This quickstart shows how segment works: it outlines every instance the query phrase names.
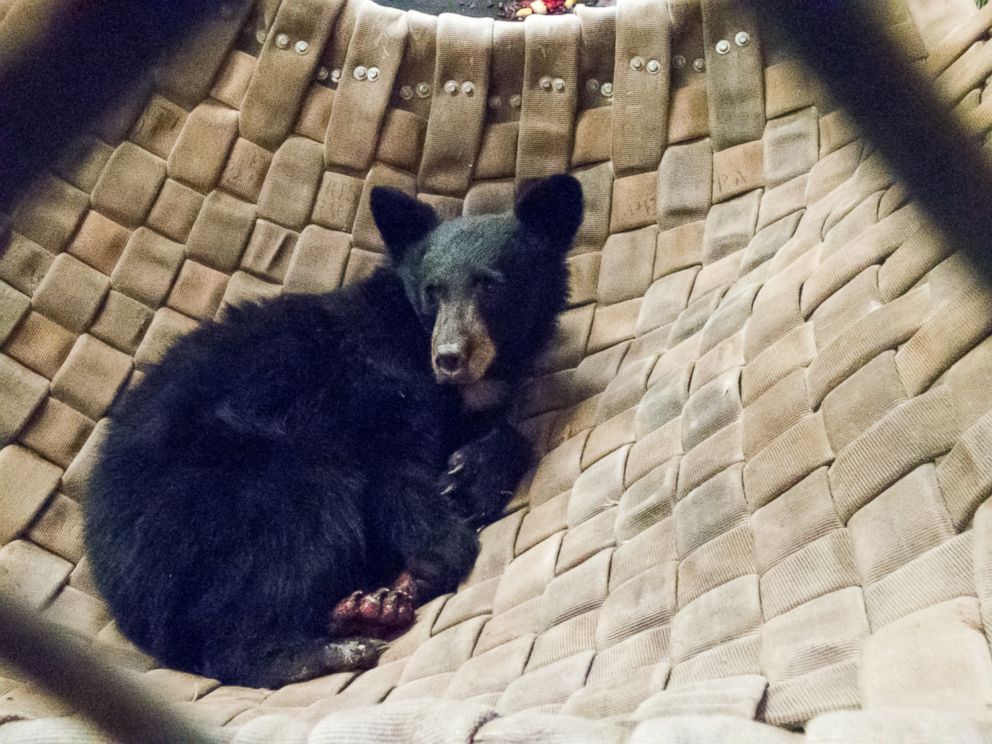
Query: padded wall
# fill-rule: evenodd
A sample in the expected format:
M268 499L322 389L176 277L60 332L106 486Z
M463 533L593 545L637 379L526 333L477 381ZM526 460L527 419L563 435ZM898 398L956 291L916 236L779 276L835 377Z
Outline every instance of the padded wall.
M0 267L0 582L210 725L235 728L272 713L294 720L253 726L259 741L304 741L313 724L334 712L385 701L412 720L454 700L443 724L506 737L535 729L627 737L635 720L666 737L683 725L716 741L745 725L718 715L795 727L829 711L864 708L864 715L810 727L810 739L885 730L890 705L987 719L992 693L992 510L982 506L992 486L992 295L941 241L879 160L787 51L741 3L623 0L619 7L512 24L401 12L358 0L287 0L226 7L185 50L44 175L16 211ZM81 541L81 504L110 404L179 336L234 303L280 293L327 291L365 275L384 258L367 206L370 188L385 183L417 195L450 216L508 209L519 179L563 171L574 173L584 184L588 213L571 256L571 302L555 344L523 392L518 416L542 456L503 518L483 531L479 562L457 593L430 602L369 673L335 675L275 691L235 688L157 667L119 635L93 585ZM991 13L960 17L943 43L900 2L885 3L893 30L979 132L992 126L983 82L992 70L985 34ZM63 716L68 712L9 672L0 672L0 718ZM752 735L783 742L794 735L761 726ZM405 707L398 702L425 696L438 701Z

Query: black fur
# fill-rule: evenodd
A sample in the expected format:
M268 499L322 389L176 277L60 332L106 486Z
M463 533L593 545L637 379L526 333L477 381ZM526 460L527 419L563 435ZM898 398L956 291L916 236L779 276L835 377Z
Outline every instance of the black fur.
M394 264L359 283L326 295L290 296L232 309L223 321L206 324L180 340L113 411L109 433L91 481L86 508L86 541L94 575L124 634L171 667L216 677L227 683L273 686L341 669L366 667L376 660L378 645L328 637L331 608L351 591L387 585L406 569L417 579L421 601L455 588L470 568L478 552L476 525L497 515L529 463L529 447L506 420L504 398L489 410L467 414L457 386L439 384L431 370L431 337L435 310L424 298L425 280L474 303L497 352L484 381L511 389L551 335L566 294L565 256L582 215L581 194L574 179L556 176L531 189L511 214L439 223L432 209L392 189L374 189L371 204ZM474 283L479 270L498 272L506 281L483 291Z

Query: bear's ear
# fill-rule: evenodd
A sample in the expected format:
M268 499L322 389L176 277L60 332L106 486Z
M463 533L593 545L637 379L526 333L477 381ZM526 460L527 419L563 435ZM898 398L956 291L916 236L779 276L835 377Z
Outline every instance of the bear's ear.
M581 185L575 178L569 175L556 175L550 177L525 183L521 186L515 207L516 217L527 230L538 236L553 247L563 250L570 248L583 218L583 197Z
M370 197L370 207L374 220L394 263L398 263L409 246L423 238L437 226L439 221L436 212L428 205L394 188L380 186L372 189Z

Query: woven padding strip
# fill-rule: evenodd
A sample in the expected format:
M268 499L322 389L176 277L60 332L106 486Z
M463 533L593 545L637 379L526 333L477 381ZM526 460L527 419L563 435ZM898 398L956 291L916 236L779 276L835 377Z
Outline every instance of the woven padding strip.
M568 169L578 95L577 60L580 25L575 17L567 17L558 23L555 19L539 17L525 25L526 45L522 107L516 165L517 181L553 174Z
M368 169L375 153L379 132L392 87L402 59L407 33L406 17L403 13L371 3L361 3L359 9L355 30L348 48L348 55L341 70L341 82L337 90L325 141L325 160L328 167L338 167L360 171ZM378 71L371 76L368 74L371 69Z
M614 74L615 88L613 122L612 159L617 175L656 169L667 141L667 134L670 82L671 34L670 15L661 0L633 0L619 4Z
M428 127L418 179L418 189L432 193L460 196L467 190L471 177L473 164L480 145L484 117L487 106L492 45L492 23L477 22L452 14L444 14L439 18L437 30L437 59L434 75L434 95L431 122Z
M138 91L35 185L16 210L0 274L0 583L140 676L189 714L244 741L412 740L446 732L481 740L724 740L748 733L757 741L850 741L873 734L891 742L931 735L936 719L959 739L982 737L984 722L967 724L953 714L984 717L992 685L988 497L992 475L989 298L964 261L942 242L870 149L806 78L802 66L737 3L673 4L649 0L513 25L400 12L365 2L264 1L237 35L239 17L216 17L153 91ZM156 666L121 637L97 595L82 548L82 503L113 400L181 335L235 303L291 292L330 290L368 274L384 257L369 209L370 189L383 183L419 196L447 216L509 209L520 179L570 169L583 183L587 213L570 257L571 295L556 340L521 392L520 423L541 456L504 517L482 531L480 559L461 588L420 608L416 624L367 673L335 675L274 691L233 688ZM987 118L980 103L989 47L973 24L949 38L937 70L978 127ZM0 718L64 713L25 682L0 671ZM925 51L900 0L886 10L917 56ZM3 736L32 738L59 724L3 724ZM748 720L807 727L806 737ZM912 715L881 712L894 702L916 706ZM866 706L857 716L829 711Z
M213 15L203 22L196 32L195 38L189 40L182 54L174 55L168 64L156 71L156 79L169 99L189 108L203 100L208 94L214 78L230 50L252 7L250 0L241 0L217 7Z
M703 35L707 73L706 80L709 96L709 111L710 131L715 150L722 150L728 147L760 138L765 124L764 92L760 44L760 37L757 33L757 22L751 6L743 3L728 4L720 0L701 0L703 15Z
M316 51L324 47L341 7L341 1L317 0L306 0L298 3L282 3L258 60L255 75L247 91L241 115L241 134L247 139L271 150L283 140L291 128L302 101L303 94L318 62Z

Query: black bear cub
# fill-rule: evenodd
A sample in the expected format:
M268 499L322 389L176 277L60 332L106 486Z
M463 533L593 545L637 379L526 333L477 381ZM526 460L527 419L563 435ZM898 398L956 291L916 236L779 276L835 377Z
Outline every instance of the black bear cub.
M431 207L390 188L371 192L371 210L392 261L366 279L329 294L288 296L231 309L223 321L208 323L181 339L114 408L86 501L86 542L94 577L124 634L166 665L236 684L272 687L336 671L372 667L384 642L413 622L414 606L455 588L478 556L477 527L498 516L530 462L530 447L506 419L515 385L551 337L567 294L566 256L582 219L582 192L576 179L562 175L538 181L519 196L513 213L440 221Z

